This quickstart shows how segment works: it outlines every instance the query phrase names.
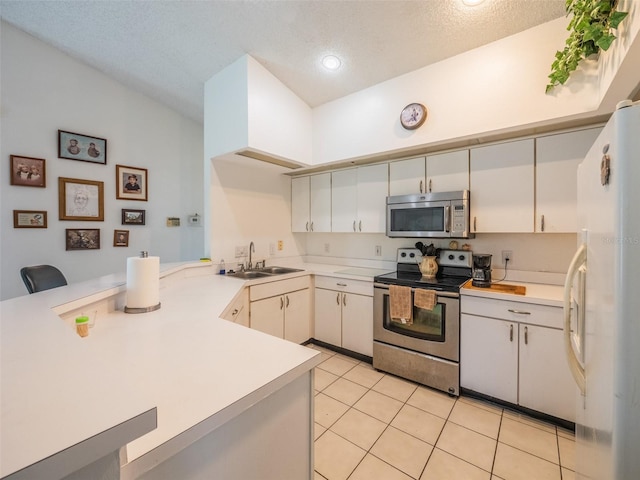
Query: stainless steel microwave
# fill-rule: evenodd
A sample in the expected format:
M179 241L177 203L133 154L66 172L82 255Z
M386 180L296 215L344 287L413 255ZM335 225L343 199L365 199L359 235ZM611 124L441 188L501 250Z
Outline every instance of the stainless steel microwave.
M452 192L441 192L425 194L417 194L387 197L386 206L386 236L391 237L420 238L428 237L435 238L471 238L475 237L470 232L470 213L469 206L470 194L468 190Z

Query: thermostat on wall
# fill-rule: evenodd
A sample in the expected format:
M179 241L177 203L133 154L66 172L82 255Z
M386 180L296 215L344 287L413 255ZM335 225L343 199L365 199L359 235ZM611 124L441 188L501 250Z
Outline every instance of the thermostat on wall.
M194 215L188 216L188 224L191 226L199 226L201 222L200 220L201 218L197 213Z

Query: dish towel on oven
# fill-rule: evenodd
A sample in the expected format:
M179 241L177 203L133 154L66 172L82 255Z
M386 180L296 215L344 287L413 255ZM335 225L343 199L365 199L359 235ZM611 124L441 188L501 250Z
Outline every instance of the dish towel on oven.
M412 313L413 309L412 300L412 291L411 287L400 286L396 285L389 285L390 313L391 320L397 322L404 324L412 324Z
M427 310L433 310L436 304L436 292L433 290L420 289L416 289L414 295L414 305L419 308Z

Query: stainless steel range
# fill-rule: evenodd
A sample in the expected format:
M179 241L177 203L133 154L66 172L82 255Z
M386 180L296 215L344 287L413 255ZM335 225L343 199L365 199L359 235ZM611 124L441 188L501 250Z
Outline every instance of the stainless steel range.
M452 395L459 395L459 365L460 287L472 277L472 251L442 250L438 258L439 270L435 278L430 279L422 276L418 267L423 258L419 250L411 248L400 248L397 254L397 270L374 278L374 330L373 363L374 368L400 376L446 392ZM411 288L412 319L409 323L390 318L390 285L397 285ZM430 310L413 305L413 297L417 289L435 290L436 299L434 308Z

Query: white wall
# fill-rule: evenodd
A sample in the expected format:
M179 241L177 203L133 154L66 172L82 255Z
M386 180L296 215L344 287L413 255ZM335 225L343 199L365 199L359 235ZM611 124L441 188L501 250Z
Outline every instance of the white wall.
M254 260L270 260L272 265L281 257L297 257L304 252L300 243L291 232L291 184L290 177L283 175L285 168L242 157L230 155L210 160L211 177L208 207L210 213L210 256L215 263L224 258L227 269L236 267L237 263L247 261L246 257L235 258L235 246L248 246L252 240L255 246ZM277 248L279 239L283 243L283 250Z
M81 63L7 24L1 23L1 132L0 157L4 165L0 170L0 225L1 233L0 256L1 270L0 297L4 299L27 293L19 275L19 269L25 265L54 264L62 270L70 283L126 269L126 257L138 255L140 250L146 250L167 262L199 258L204 252L204 228L186 226L187 215L203 214L203 135L201 126L141 94L128 89L102 73ZM105 222L58 221L58 176L104 181ZM57 129L92 135L107 139L107 164L103 165L57 158ZM115 164L148 169L149 202L117 200L115 196ZM10 185L8 162L12 154L46 159L46 189ZM101 232L101 249L88 251L65 251L65 228L99 228ZM48 229L13 229L13 209L26 210L46 210L48 214ZM121 208L145 209L147 216L145 226L121 226ZM130 229L129 248L113 247L113 229ZM181 217L183 227L165 227L167 216Z
M552 96L544 93L555 51L562 48L567 35L565 17L553 21L409 73L320 106L313 110L313 163L318 164L390 152L425 145L431 145L464 138L479 138L488 133L505 132L521 129L529 125L557 122L565 117L592 111L597 107L598 94L597 73L590 69L578 71L570 89L558 89ZM428 118L423 126L413 131L404 130L399 123L399 114L403 107L412 102L421 102L428 108Z

